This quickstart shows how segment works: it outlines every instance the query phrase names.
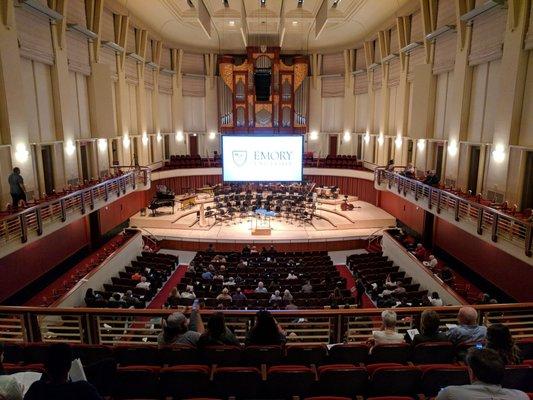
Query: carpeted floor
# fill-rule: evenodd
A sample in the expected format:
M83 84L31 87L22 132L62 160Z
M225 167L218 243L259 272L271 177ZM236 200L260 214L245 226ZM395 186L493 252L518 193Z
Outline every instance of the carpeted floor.
M336 268L340 274L342 278L346 278L346 288L349 289L353 288L355 285L355 280L352 274L346 265L336 265ZM363 301L363 308L377 308L374 304L366 294L362 297ZM356 298L356 292L352 292L352 296Z
M184 276L187 270L187 265L179 265L172 275L162 287L160 291L156 294L150 303L148 304L147 309L159 309L163 307L167 298L170 293L171 289L176 286L181 280Z

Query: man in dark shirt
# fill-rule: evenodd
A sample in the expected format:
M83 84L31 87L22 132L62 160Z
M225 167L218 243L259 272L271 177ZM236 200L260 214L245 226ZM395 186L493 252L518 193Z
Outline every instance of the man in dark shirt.
M10 174L8 178L8 182L10 187L10 192L12 199L12 206L13 210L17 210L20 200L26 200L26 193L25 195L26 190L24 184L24 180L20 174L20 170L17 166L13 170L12 174Z
M45 365L46 372L40 380L32 384L23 399L25 400L102 400L95 387L86 381L71 382L68 377L73 356L70 346L64 343L58 343L50 346L48 350Z

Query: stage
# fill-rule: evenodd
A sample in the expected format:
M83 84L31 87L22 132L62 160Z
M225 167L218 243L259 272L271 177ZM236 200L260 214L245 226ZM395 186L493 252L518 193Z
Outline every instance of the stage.
M148 212L144 215L138 213L130 219L130 226L144 228L152 234L166 241L206 242L219 243L270 243L274 242L285 243L331 241L344 241L364 239L373 234L381 228L395 226L396 222L394 217L383 210L368 203L358 200L354 197L349 197L347 201L355 207L351 211L342 211L340 201L318 201L315 213L311 221L306 223L299 220L280 217L272 217L268 219L270 234L264 235L251 235L257 221L257 216L249 216L242 218L235 217L230 220L216 221L214 217L206 218L202 227L197 215L200 210L199 204L184 210L174 210L170 207L161 207L155 216ZM204 208L213 207L212 200L207 198L201 200Z

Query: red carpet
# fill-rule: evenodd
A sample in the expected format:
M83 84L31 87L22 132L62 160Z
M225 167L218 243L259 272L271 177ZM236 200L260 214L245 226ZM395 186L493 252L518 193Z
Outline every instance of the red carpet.
M176 270L171 276L161 289L154 297L150 303L147 307L147 309L159 309L163 307L170 292L172 288L176 286L181 280L184 276L187 270L187 265L179 265Z
M336 265L336 268L340 274L342 278L346 278L346 288L349 289L355 287L355 279L350 271L347 266L343 265ZM366 294L362 297L363 303L363 308L377 308L374 304ZM352 292L352 296L356 298L356 292Z

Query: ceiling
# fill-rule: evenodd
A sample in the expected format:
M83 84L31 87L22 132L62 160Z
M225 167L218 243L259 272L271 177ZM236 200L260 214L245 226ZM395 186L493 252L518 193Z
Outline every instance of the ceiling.
M214 51L222 53L243 53L246 46L258 46L262 44L275 45L281 44L283 53L305 53L318 50L326 52L346 48L355 47L379 29L393 24L396 16L405 15L419 4L418 0L340 0L334 5L335 0L303 0L299 6L298 0L265 0L263 8L260 0L227 0L225 5L224 0L118 0L136 19L149 27L159 36L171 44L190 51ZM211 20L210 37L204 30L199 20L200 1L204 2ZM322 1L327 1L327 10L321 9L321 15L325 15L327 21L317 38L315 34L316 17L322 5Z

